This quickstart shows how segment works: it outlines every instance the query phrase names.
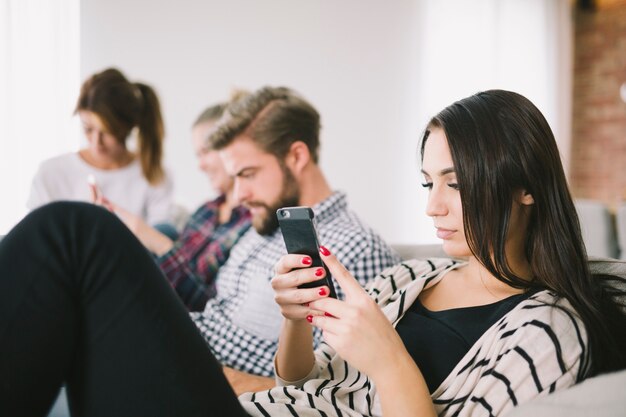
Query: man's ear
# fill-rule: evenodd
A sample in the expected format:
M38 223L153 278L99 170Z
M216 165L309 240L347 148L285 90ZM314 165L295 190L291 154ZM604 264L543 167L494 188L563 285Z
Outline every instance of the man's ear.
M519 193L518 200L519 204L524 205L533 205L534 203L534 199L532 195L526 190L521 190L520 195Z
M311 155L308 146L304 142L300 141L296 141L291 144L289 151L286 156L285 161L286 166L291 170L294 175L298 175L307 165L311 160Z

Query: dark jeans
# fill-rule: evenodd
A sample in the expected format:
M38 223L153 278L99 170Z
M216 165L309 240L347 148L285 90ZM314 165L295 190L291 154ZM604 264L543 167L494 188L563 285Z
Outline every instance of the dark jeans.
M70 410L74 416L241 416L245 415L217 362L184 307L166 281L148 252L117 218L105 210L89 204L60 202L48 205L31 213L0 242L0 416L46 416L62 384L66 383Z

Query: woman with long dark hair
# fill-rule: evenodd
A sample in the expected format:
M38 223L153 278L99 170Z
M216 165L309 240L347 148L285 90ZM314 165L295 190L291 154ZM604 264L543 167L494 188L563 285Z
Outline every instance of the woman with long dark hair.
M322 258L347 297L342 301L328 297L328 288L299 288L300 284L319 280L325 269L312 267L309 256L287 254L278 262L271 284L285 320L274 365L279 388L240 396L237 402L213 356L169 288L160 279L150 258L114 217L99 208L61 203L35 211L11 232L0 245L0 332L0 373L9 384L0 385L0 414L42 415L62 382L66 380L71 409L82 415L349 416L434 416L503 415L531 400L571 386L593 375L626 367L624 294L616 287L621 278L591 273L553 135L541 113L529 100L512 92L493 90L477 94L450 105L429 122L421 144L423 186L429 189L427 211L450 258L406 261L385 271L365 291L325 246L320 249ZM312 327L322 329L325 341L313 351Z
M345 303L295 289L295 285L313 278L311 271L290 271L298 267L299 257L287 255L276 269L280 274L274 280L275 295L286 319L276 362L276 375L310 393L327 392L327 398L314 397L315 407L329 413L339 404L349 405L358 416L382 411L383 415L500 415L534 397L573 385L586 377L626 367L626 322L614 276L591 276L576 213L566 182L556 143L546 120L530 101L518 94L498 89L477 94L448 106L430 121L421 142L423 185L430 190L427 211L443 243L443 250L456 260L411 261L383 272L367 293L356 286L350 275L332 260L325 259L332 273L347 294ZM314 357L304 318L324 331L325 345ZM243 398L260 403L270 415L281 408L259 393ZM293 390L288 394L306 404L302 391Z
M571 304L573 312L579 315L588 334L591 359L590 375L625 366L624 329L623 315L611 299L612 277L593 277L589 269L577 214L567 184L554 137L547 122L532 103L520 95L510 92L494 90L478 94L448 107L432 120L422 142L421 149L422 159L429 134L434 129L442 129L445 133L456 172L463 209L464 232L471 252L492 276L511 287L526 291L533 288L550 290ZM529 267L527 277L518 275L506 258L507 231L511 230L511 205L520 189L532 196L533 202L524 236L523 253Z

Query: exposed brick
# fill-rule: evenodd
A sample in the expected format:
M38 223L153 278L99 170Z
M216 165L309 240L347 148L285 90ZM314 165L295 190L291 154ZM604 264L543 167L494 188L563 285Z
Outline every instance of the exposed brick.
M620 87L626 80L626 0L598 0L596 10L592 12L577 11L575 18L573 100L573 117L570 184L575 197L601 200L612 206L618 203L618 199L626 200L626 106L619 94Z

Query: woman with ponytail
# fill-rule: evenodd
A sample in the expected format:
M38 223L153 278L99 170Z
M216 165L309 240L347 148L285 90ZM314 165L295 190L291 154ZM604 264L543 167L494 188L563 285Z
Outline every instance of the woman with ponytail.
M159 100L154 90L146 84L130 82L118 69L110 68L93 75L82 84L75 111L81 120L88 146L76 152L61 155L43 162L34 178L27 206L32 209L52 201L65 200L91 201L101 203L108 200L114 202L116 207L139 216L149 224L167 222L171 209L172 185L162 166L164 129ZM128 139L136 127L137 151L133 152L127 146Z

